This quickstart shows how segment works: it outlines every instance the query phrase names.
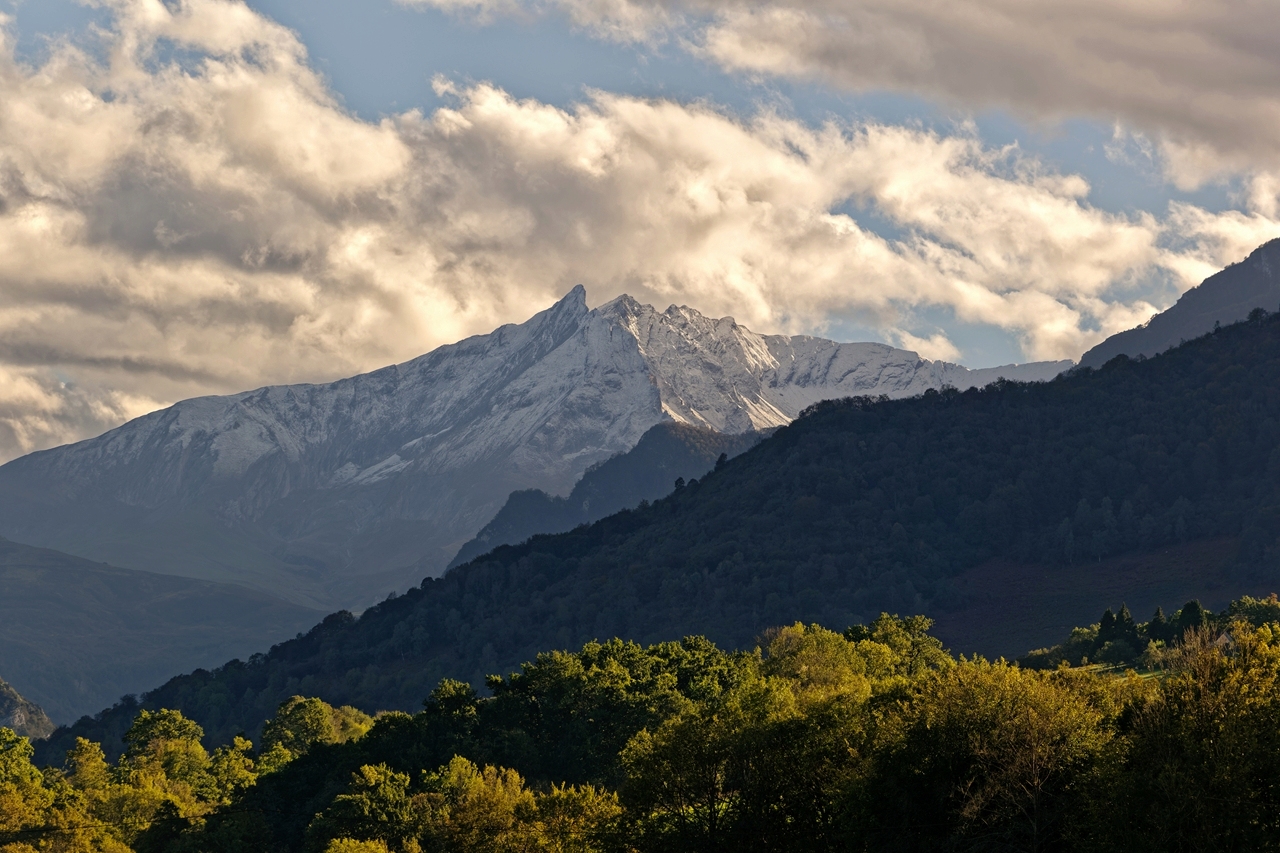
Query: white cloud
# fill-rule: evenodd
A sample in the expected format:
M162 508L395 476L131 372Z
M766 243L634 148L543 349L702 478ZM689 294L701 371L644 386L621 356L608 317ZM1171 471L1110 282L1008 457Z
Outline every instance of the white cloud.
M163 401L278 382L327 379L386 364L529 315L581 281L597 303L625 291L645 301L686 303L708 314L730 314L759 331L820 330L833 315L854 315L935 354L955 351L945 337L908 328L912 309L940 305L963 321L995 324L1019 336L1030 359L1075 356L1104 335L1138 323L1155 310L1140 283L1175 276L1167 297L1280 230L1271 210L1216 216L1189 206L1126 218L1091 208L1082 178L1050 172L1015 148L993 150L965 130L949 135L876 124L809 126L765 112L743 121L707 107L597 93L571 110L516 99L489 85L436 84L451 105L426 116L414 111L369 124L345 111L308 65L304 48L291 32L228 0L117 0L104 63L65 45L37 68L18 64L8 41L0 52L0 424L0 457L86 434ZM858 225L856 210L871 207L906 235L892 242ZM180 46L181 64L157 48L164 40Z
M561 14L575 26L589 31L599 37L621 42L642 42L654 40L683 22L684 16L680 2L636 2L632 0L397 0L403 5L411 7L431 7L445 12L467 17L479 23L488 23L499 17L520 17L529 18L551 14Z
M905 349L913 351L924 358L954 362L958 360L961 354L960 350L953 344L944 332L939 331L927 337L920 337L902 330L892 330L889 335L894 339L894 343Z
M966 109L1000 107L1043 121L1086 115L1140 130L1160 144L1168 176L1180 186L1194 186L1230 173L1280 172L1280 31L1275 0L1059 0L1051 3L1016 0L662 0L505 0L503 7L534 15L556 9L582 28L610 37L650 42L671 35L728 70L764 75L821 80L846 89L909 92L960 104ZM455 0L401 0L407 4L456 9Z
M59 380L47 369L15 369L4 365L0 370L0 446L8 456L63 443L107 430L128 419L142 415L159 407L155 401L105 389L81 389Z

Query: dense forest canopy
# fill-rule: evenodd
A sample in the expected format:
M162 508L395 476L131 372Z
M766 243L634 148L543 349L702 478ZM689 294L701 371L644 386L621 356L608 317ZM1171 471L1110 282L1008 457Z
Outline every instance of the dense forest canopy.
M361 614L335 613L303 637L212 672L198 671L59 732L40 754L52 756L80 736L116 743L139 709L176 708L198 720L215 743L226 744L237 731L254 735L280 702L297 693L368 710L414 708L442 677L482 684L486 673L507 671L547 647L571 648L598 637L618 636L646 643L697 632L728 648L748 648L764 628L796 621L849 626L881 612L938 612L956 604L955 573L995 557L1048 566L1068 575L1083 561L1200 538L1224 537L1235 543L1232 559L1241 577L1275 577L1280 526L1280 316L1257 311L1250 319L1145 361L1121 359L1043 384L1004 383L963 392L948 391L900 401L853 399L820 404L752 449L659 501L576 530L498 549Z
M1186 630L1147 642L1160 655L1157 668L1141 672L1093 665L1039 670L951 655L928 633L929 619L884 616L840 633L801 623L768 632L753 651L725 651L699 636L645 647L617 639L538 656L514 674L489 678L487 698L459 680L441 681L417 713L367 714L297 695L283 702L264 728L260 745L241 737L209 753L200 726L173 709L139 710L125 735L119 760L107 762L102 745L80 738L57 767L37 770L28 741L0 729L0 852L189 853L419 853L423 851L624 853L726 851L1226 851L1280 848L1280 605L1275 598L1241 600L1219 615L1189 602L1171 620ZM1108 630L1126 632L1125 620L1109 612Z

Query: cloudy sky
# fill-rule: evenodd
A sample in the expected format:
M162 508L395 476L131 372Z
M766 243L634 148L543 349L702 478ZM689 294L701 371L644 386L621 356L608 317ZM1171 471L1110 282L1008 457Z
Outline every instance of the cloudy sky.
M1077 356L1106 335L1140 323L1203 278L1280 232L1280 36L1274 0L410 0L0 0L0 459L90 435L181 397L352 375L527 316L583 282L593 306L624 292L662 307L675 301L767 332L814 332L845 340L884 340L972 366Z

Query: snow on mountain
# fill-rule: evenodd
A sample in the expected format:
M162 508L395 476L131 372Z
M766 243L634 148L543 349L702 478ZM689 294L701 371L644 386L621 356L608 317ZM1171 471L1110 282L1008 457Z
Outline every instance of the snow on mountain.
M1047 380L1071 363L1039 363L973 371L877 343L842 344L811 337L760 336L726 318L714 320L680 306L660 312L624 296L590 311L581 286L525 323L442 347L409 362L329 384L270 387L234 395L189 400L140 418L94 439L20 458L0 468L0 536L134 568L248 584L315 607L358 606L442 570L449 558L495 514L512 490L531 488L565 494L588 466L631 448L657 422L668 419L730 432L779 426L818 400L861 394L907 396L949 384L962 389L998 379Z

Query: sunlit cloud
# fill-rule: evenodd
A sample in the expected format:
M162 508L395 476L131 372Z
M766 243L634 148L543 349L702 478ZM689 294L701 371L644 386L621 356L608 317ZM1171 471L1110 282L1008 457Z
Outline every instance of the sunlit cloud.
M728 70L765 76L813 80L856 91L893 91L934 98L969 109L1000 108L1037 120L1089 117L1142 132L1158 146L1168 178L1183 189L1234 174L1280 173L1280 27L1275 26L1277 6L1269 0L1211 0L1159 3L1148 0L1064 0L1052 3L994 0L948 3L935 0L529 0L480 1L464 6L467 12L539 14L560 13L581 28L607 38L645 42L672 40ZM454 0L401 0L406 4L464 11Z
M445 107L367 122L345 110L311 66L297 35L234 1L116 0L101 52L58 45L35 67L16 60L10 32L0 53L0 458L86 435L153 406L195 394L229 392L270 383L325 380L373 368L529 316L581 281L595 304L624 292L660 306L675 302L767 332L821 332L836 317L855 317L890 339L932 355L963 356L944 333L911 325L912 312L931 306L1014 335L1028 359L1074 357L1106 335L1139 323L1181 290L1280 231L1273 206L1219 215L1188 206L1123 216L1091 207L1084 178L1053 171L1015 147L992 148L963 126L949 133L869 122L810 125L766 111L739 117L714 107L596 92L568 109L515 98L494 85L435 81ZM863 209L894 225L899 237L888 239L858 221Z

